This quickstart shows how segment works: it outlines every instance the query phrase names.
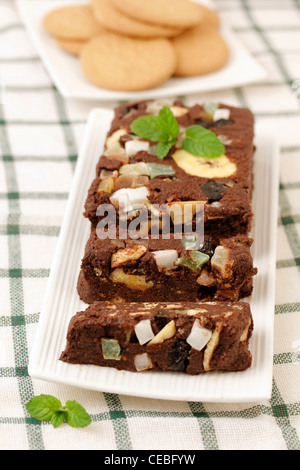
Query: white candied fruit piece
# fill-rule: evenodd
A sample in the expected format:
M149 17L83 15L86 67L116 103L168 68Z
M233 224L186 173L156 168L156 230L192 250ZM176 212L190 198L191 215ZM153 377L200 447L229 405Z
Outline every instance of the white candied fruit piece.
M145 186L135 188L123 188L113 193L110 198L111 203L117 208L129 211L131 211L137 208L136 206L141 205L147 201L148 192L148 188Z
M133 156L140 151L149 151L150 147L150 142L141 140L134 139L136 140L130 140L125 143L125 151L128 157L129 155L129 157Z
M198 319L197 318L194 322L190 333L186 340L189 345L196 350L201 351L206 345L209 341L212 335L212 334L211 330L201 327L200 323Z
M134 328L135 329L135 333L139 342L140 345L143 345L149 342L155 336L153 332L150 319L145 319L136 324Z
M175 322L176 321L172 320L170 322L166 324L163 328L149 343L150 344L156 344L161 343L168 339L172 338L176 333L176 329Z
M229 119L230 115L230 110L226 108L219 108L215 110L213 114L213 121L217 121L222 119L227 120Z
M178 259L178 254L176 250L172 249L168 250L160 250L152 252L155 259L157 265L159 269L176 269L178 266L175 265L175 263Z
M138 372L141 371L150 369L154 366L153 365L150 358L147 353L143 353L135 356L134 361L135 367Z

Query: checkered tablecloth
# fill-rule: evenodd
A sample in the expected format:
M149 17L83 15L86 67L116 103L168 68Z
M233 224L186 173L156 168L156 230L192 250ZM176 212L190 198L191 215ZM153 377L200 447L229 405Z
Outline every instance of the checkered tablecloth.
M223 404L161 401L90 391L32 379L28 374L27 368L51 265L53 259L70 189L77 156L83 137L87 117L92 107L100 104L64 100L55 87L36 52L18 15L13 1L0 0L0 79L1 83L0 108L0 449L39 450L67 449L124 450L152 449L161 450L235 450L258 449L299 450L300 444L300 118L299 110L300 92L300 0L217 0L216 4L224 21L231 25L236 34L268 72L267 82L239 88L189 97L196 102L213 100L251 108L258 123L272 123L279 139L281 155L279 213L277 235L277 255L273 389L271 400L262 402ZM65 424L56 429L49 423L40 423L29 416L25 404L34 396L42 393L57 396L63 403L72 398L82 404L91 415L92 423L84 429L74 429Z

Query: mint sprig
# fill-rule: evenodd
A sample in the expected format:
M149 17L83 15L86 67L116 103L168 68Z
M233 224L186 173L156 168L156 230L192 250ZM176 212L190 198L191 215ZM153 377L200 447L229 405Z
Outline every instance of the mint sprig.
M156 149L156 154L158 158L163 159L168 153L173 145L174 145L179 134L179 127L178 123L169 107L165 106L160 111L158 115L149 115L138 118L131 123L131 129L133 133L141 137L154 142L158 142Z
M218 157L223 154L225 150L224 146L218 137L211 131L199 125L193 125L186 129L185 138L182 142L182 148L188 152L196 156L201 157L214 158Z
M177 121L169 107L165 106L160 111L158 115L147 115L138 118L131 123L131 129L133 133L145 139L158 143L156 147L156 156L160 159L166 158L172 146L177 143L177 139L180 133L179 126ZM198 157L215 158L223 154L226 149L216 134L200 125L192 125L186 129L181 144L182 148L188 152Z
M85 427L91 423L91 417L81 405L75 401L68 400L65 406L63 406L60 400L53 396L42 394L31 399L26 405L27 410L32 417L40 421L51 421L52 425L56 428L64 422L73 427Z

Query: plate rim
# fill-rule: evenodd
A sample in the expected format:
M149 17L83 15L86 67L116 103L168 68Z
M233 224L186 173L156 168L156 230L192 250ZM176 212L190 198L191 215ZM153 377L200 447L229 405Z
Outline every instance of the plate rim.
M89 115L81 148L79 154L74 174L73 181L66 207L65 214L58 239L56 250L48 281L43 304L29 360L28 370L31 377L86 389L147 398L162 399L181 401L224 402L252 402L270 398L272 389L273 363L274 323L274 315L268 324L269 330L268 343L269 364L267 371L268 377L255 396L250 393L239 397L234 396L219 396L209 397L202 393L197 396L192 394L178 395L174 390L170 396L169 390L158 390L156 393L131 389L122 389L122 383L114 388L105 384L78 383L74 377L59 377L56 370L41 370L39 362L43 352L43 339L48 318L48 300L53 294L57 273L62 259L61 254L64 250L65 239L74 205L79 204L81 208L85 201L77 201L77 192L81 177L82 168L86 165L86 156L88 152L95 124L100 117L109 125L113 115L113 110L102 108L94 108ZM272 143L272 163L271 176L273 183L272 217L270 233L276 233L277 223L277 212L275 208L278 202L279 184L274 183L279 181L279 161L280 155L278 142L271 129L261 125L257 130L257 139L261 138L262 133L268 135ZM269 289L271 293L273 308L275 304L276 245L276 236L270 239L271 247L271 254L269 258L272 268L269 274ZM90 368L96 369L101 376L101 370L114 368L102 368L98 366L90 366L76 365L63 363L63 367L81 374L83 369ZM113 369L112 374L118 373L125 376L125 382L127 374L136 374L126 371L117 371ZM211 377L222 374L218 371L210 373ZM103 139L107 132L102 128ZM186 375L186 382L193 380ZM50 318L54 322L54 312ZM238 372L239 376L247 371ZM156 372L151 372L152 377L155 376ZM77 312L70 312L70 316ZM68 325L64 325L65 332ZM192 376L198 378L200 382L200 376Z

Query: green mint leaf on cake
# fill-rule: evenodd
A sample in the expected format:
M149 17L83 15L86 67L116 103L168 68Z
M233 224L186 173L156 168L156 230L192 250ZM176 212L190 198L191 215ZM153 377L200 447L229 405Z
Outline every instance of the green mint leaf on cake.
M182 142L182 148L188 152L196 156L210 158L215 158L220 156L225 153L225 148L216 134L209 130L199 125L193 125L186 129L185 133L185 137Z
M161 137L162 133L159 127L158 120L158 116L150 115L146 115L148 116L143 116L138 118L131 123L131 129L133 133L143 138L151 141L158 142Z
M27 410L32 417L40 421L50 421L55 428L61 425L64 421L72 427L84 427L91 423L91 419L89 415L82 406L75 401L67 401L66 406L62 406L61 401L54 396L42 394L31 399L26 405Z
M177 137L179 134L179 126L171 110L165 105L159 112L158 116L152 115L143 116L134 120L131 124L131 129L133 133L143 138L151 141L158 142L156 149L156 154L158 158L162 159L166 157L172 147L176 142Z
M158 121L159 127L163 135L163 136L168 138L168 142L174 142L179 134L179 125L170 108L166 106L164 106L160 111L158 117Z
M173 144L174 143L167 143L159 142L156 148L156 155L159 159L163 159L166 157L170 150Z
M173 145L177 144L177 139L180 133L179 126L177 121L169 107L164 106L160 111L158 115L147 115L138 118L131 123L131 129L133 133L143 138L157 143L156 150L156 156L160 159L164 159L168 154ZM198 157L215 158L225 153L225 147L217 136L211 131L199 125L193 125L187 128L183 136L182 144L182 148L188 152Z

